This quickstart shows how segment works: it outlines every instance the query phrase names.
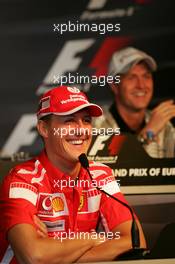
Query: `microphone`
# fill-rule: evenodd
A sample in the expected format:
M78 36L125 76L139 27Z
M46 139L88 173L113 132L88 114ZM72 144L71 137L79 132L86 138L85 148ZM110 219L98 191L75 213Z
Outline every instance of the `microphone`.
M140 239L138 226L136 222L136 220L134 216L134 213L131 207L126 203L117 198L103 190L103 189L97 186L96 185L96 189L103 193L107 195L124 206L130 211L132 218L131 236L132 242L132 249L124 253L117 257L117 260L136 259L144 258L150 251L149 250L144 248L140 248ZM79 157L79 161L83 168L86 169L91 180L92 181L93 179L89 169L89 162L85 153L82 153Z

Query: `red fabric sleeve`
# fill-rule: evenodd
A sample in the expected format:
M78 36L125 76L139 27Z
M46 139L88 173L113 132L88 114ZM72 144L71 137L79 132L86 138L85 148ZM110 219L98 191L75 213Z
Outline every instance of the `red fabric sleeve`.
M15 199L8 198L1 200L0 211L0 216L1 214L0 221L0 231L2 231L6 233L10 228L17 224L26 223L30 224L34 226L35 226L33 220L33 215L36 214L36 208L29 202L23 199Z
M132 218L130 211L127 207L123 205L109 196L103 193L102 194L100 205L100 212L103 226L104 226L106 232L113 230L116 227L120 224L127 221L131 220ZM102 164L94 162L90 163L90 171L93 178L96 182L98 187L99 187L104 191L109 194L117 198L121 201L127 204L129 204L128 203L121 192L118 184L113 174L113 172L111 168L103 164Z
M26 176L24 177L20 175L16 174L15 170L12 170L4 179L3 183L0 190L0 231L5 233L12 227L17 224L27 223L32 225L35 226L33 220L33 216L37 211L33 201L31 197L32 197L33 194L36 200L37 194L36 187L32 186L29 181L28 181ZM18 197L22 194L22 198Z
M131 213L130 212L128 208L116 201L110 197L104 194L102 195L101 206L100 210L102 217L102 221L106 231L110 230L110 231L114 229L117 226L122 223L132 219ZM117 193L112 195L114 196L120 200L128 204L122 193Z

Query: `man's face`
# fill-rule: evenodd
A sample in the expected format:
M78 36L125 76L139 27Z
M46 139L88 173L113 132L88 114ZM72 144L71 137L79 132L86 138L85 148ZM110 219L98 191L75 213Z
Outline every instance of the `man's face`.
M90 145L92 136L91 131L92 126L91 123L91 117L89 114L88 110L81 110L73 114L65 116L52 115L51 118L47 124L47 131L48 135L45 141L46 145L46 149L53 155L55 159L66 162L66 161L73 162L77 162L79 155L83 153L87 153L87 151Z
M134 111L135 112L146 109L152 97L153 93L153 82L152 75L145 63L139 63L132 67L130 71L126 74L121 77L121 81L117 89L117 99L116 97L117 102L119 101L122 106L126 108L130 111Z

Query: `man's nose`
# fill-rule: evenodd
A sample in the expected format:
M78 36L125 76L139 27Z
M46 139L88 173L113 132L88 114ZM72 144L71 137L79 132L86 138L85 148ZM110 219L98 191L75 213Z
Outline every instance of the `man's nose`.
M76 127L77 135L84 135L85 133L84 129L85 127L82 119L78 119L76 123Z
M81 119L79 119L78 118L76 127L77 135L81 135L79 136L84 135L88 133L89 133L89 129L85 126L84 121Z
M145 87L145 82L143 78L139 77L137 80L138 84L138 86L140 89L144 89Z
M80 128L85 126L84 125L83 120L79 118L79 120L78 118L76 123L78 128L79 126Z

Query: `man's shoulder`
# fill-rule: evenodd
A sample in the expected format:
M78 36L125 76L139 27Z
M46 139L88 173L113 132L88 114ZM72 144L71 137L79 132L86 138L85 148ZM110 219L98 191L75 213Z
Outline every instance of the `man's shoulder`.
M16 173L20 174L33 173L34 169L36 170L36 169L40 163L38 159L36 158L38 157L33 157L35 158L32 158L29 160L23 162L14 166L11 170L10 173Z
M91 161L90 160L89 166L90 172L93 178L96 178L101 176L102 177L106 177L113 176L113 174L112 169L108 166L102 163Z
M13 181L18 180L20 181L31 182L33 177L39 177L40 174L43 169L43 167L38 158L39 157L35 157L22 163L18 164L11 169L8 174L4 177L4 181Z
M26 193L27 189L29 194L30 191L30 195L34 192L36 193L38 188L38 184L41 184L45 174L42 170L43 168L41 164L37 158L32 158L32 159L19 164L12 168L8 174L3 178L3 181L1 186L2 194L3 197L9 197L9 189L10 191L10 195L13 191L13 195L16 191L17 194L22 193L22 194Z

